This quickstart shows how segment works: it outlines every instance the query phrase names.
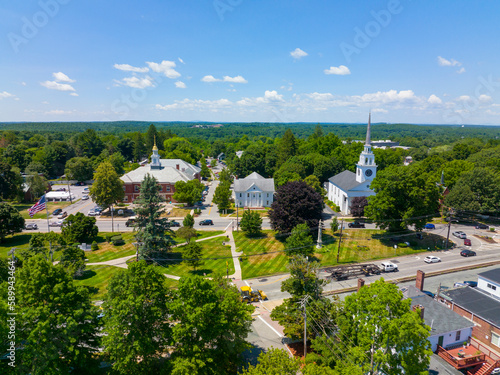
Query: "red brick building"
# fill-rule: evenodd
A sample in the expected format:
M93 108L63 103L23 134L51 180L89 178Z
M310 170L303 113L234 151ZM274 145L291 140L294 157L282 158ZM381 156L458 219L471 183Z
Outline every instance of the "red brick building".
M173 197L175 190L174 184L178 181L182 181L186 182L195 179L201 181L200 168L184 161L180 159L160 159L156 145L153 148L153 153L151 157L151 163L140 167L122 176L121 179L124 183L124 187L125 193L124 202L132 202L140 195L140 186L146 174L149 174L157 180L160 186L160 195L164 198L166 202L174 202Z

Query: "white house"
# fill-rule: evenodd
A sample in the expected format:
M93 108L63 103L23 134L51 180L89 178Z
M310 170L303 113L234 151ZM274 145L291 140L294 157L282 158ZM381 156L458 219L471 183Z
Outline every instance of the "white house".
M255 172L243 179L238 179L234 180L234 196L235 204L239 207L247 207L251 208L266 207L270 207L273 201L275 189L274 184L274 179L271 178L267 179Z
M368 122L366 139L364 147L356 167L356 173L346 170L330 178L325 185L328 199L338 206L343 214L349 214L350 210L351 202L354 197L359 197L363 196L367 197L375 194L370 188L371 181L375 178L377 169L375 162L375 157L372 151L370 138L371 114L370 114Z
M500 269L496 269L488 271L478 274L478 283L477 288L489 293L493 296L498 298L500 301ZM500 310L499 313L500 315Z

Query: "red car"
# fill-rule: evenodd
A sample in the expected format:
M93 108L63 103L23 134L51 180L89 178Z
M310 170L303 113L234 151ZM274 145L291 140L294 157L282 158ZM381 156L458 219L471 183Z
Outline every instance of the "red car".
M464 245L469 246L471 246L471 240L469 239L464 239Z

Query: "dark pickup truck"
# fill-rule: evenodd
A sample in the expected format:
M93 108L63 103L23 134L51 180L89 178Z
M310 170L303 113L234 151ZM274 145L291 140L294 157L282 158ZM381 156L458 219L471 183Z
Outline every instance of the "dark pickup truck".
M349 223L348 226L350 228L365 228L365 224L364 223L356 222L351 222L353 223Z

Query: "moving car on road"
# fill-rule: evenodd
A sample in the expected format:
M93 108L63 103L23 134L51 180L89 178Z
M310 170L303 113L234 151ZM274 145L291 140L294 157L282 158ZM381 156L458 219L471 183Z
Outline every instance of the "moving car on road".
M348 226L350 228L365 228L365 224L363 223L362 223L355 221L356 222L349 223Z
M207 219L200 221L199 225L214 225L213 221L210 219Z
M461 231L456 231L452 233L453 235L453 236L463 239L467 238L466 237L466 233L465 233Z
M485 224L479 223L478 222L475 226L476 229L489 229L489 226Z
M435 225L431 223L428 223L424 225L424 229L435 229Z
M62 209L60 208L56 209L55 209L52 214L53 215L60 215L58 214L62 213Z
M475 252L471 250L465 249L460 252L460 255L464 257L476 256L476 252Z
M34 230L38 229L38 227L36 223L29 223L25 225L25 229L28 230Z
M171 221L169 223L171 228L172 227L179 227L181 226L179 222L175 221Z
M63 212L58 215L58 219L63 219L67 217L68 216L67 212L63 211L65 212Z
M395 272L399 271L397 265L391 262L382 262L380 268L383 272Z
M434 263L441 262L441 259L439 257L435 256L426 256L424 260L427 263Z
M50 221L49 226L54 227L62 227L63 221L64 220L59 220L55 222L51 222Z

